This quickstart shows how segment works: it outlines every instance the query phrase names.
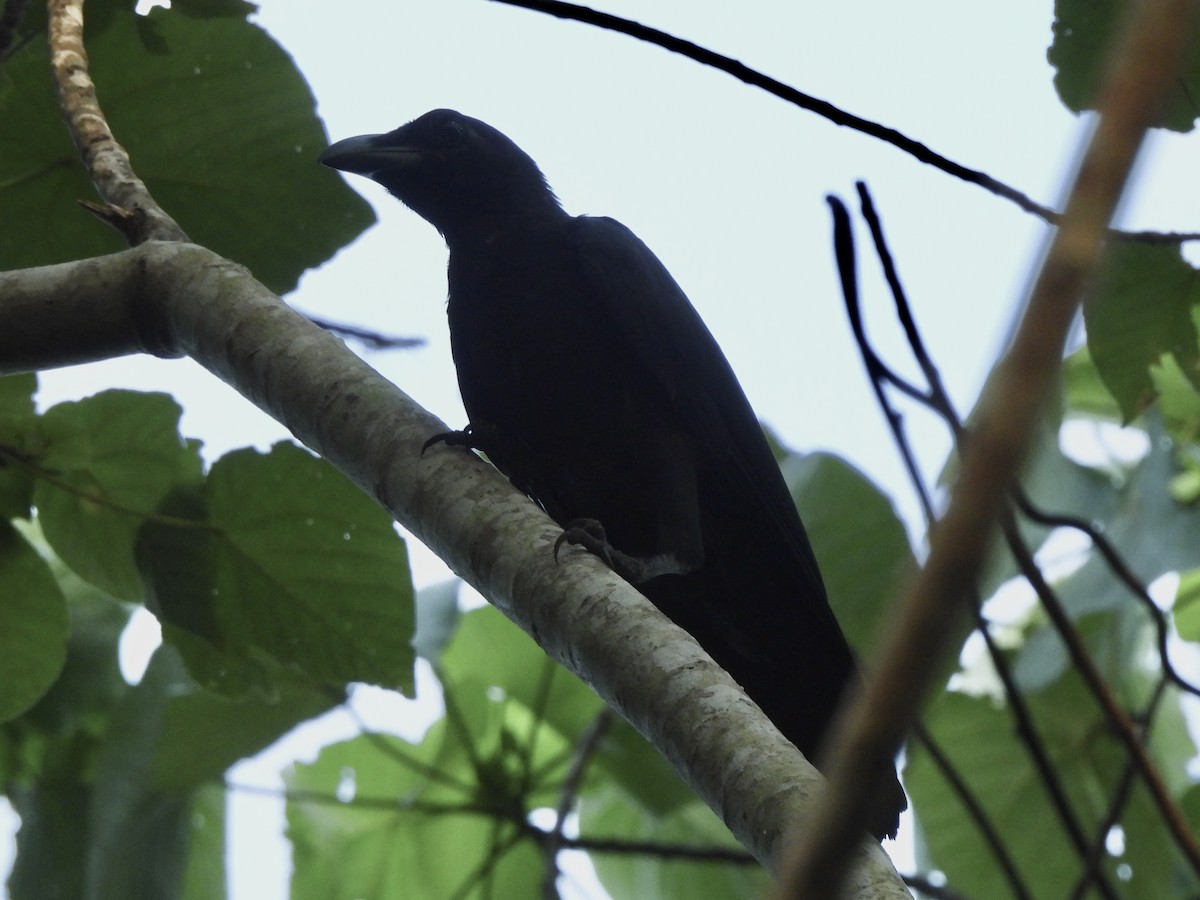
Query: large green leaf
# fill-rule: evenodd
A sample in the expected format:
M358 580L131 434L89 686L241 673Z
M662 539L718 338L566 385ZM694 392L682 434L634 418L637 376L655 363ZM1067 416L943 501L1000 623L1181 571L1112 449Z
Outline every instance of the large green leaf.
M0 728L0 772L9 799L23 824L17 835L15 864L8 884L11 900L40 900L47 897L81 897L88 837L87 813L90 806L97 753L110 724L111 711L128 689L117 667L117 642L128 618L128 610L80 579L54 559L50 564L69 603L71 625L66 665L56 682L31 710ZM24 529L31 541L39 541L35 528Z
M1173 611L1173 617L1178 634L1183 639L1200 644L1200 567L1180 573L1180 581L1177 591Z
M183 879L182 900L227 900L226 849L226 792L223 784L203 786L193 794L190 812L187 861Z
M15 458L30 453L32 440L36 432L36 416L33 398L37 385L36 375L31 374L0 377L0 518L29 518L32 500L33 478L29 469L18 464Z
M58 555L81 576L114 597L137 602L142 596L142 586L135 562L134 547L138 530L175 485L197 483L201 466L197 447L182 440L177 430L181 409L169 395L110 390L78 402L62 403L45 412L41 424L46 449L36 462L50 476L39 479L34 495L45 536Z
M528 636L489 605L464 615L457 631L442 657L443 672L451 680L474 680L482 684L501 688L510 700L517 701L569 741L576 742L604 707L602 702L586 684L547 657ZM645 808L658 816L695 800L695 796L669 765L627 722L617 720L609 727L596 750L593 764Z
M166 636L182 650L194 677L207 686L235 695L270 680L264 673L280 665L294 667L313 680L333 684L360 681L412 692L413 597L405 547L388 515L328 464L294 445L281 442L265 455L253 450L234 451L215 463L209 475L201 504L193 507L195 525L155 521L148 526L140 556L158 611L173 628Z
M861 654L868 653L886 619L889 607L904 579L915 571L915 562L904 526L887 496L847 462L829 453L787 455L781 466L803 520L818 559L831 604L851 645Z
M291 290L304 270L320 264L374 221L373 212L335 173L318 166L314 157L329 142L306 82L286 52L258 27L245 20L248 4L197 2L152 9L147 16L134 15L132 2L88 4L87 46L101 104L117 139L129 151L132 165L158 201L196 241L247 266L270 288L281 293ZM6 212L0 224L0 269L19 268L97 255L123 248L121 238L77 207L76 200L95 197L60 120L51 86L44 40L31 40L7 62L8 87L0 95L0 200Z
M46 562L8 522L0 521L0 682L4 687L0 694L0 721L11 719L33 705L53 684L65 664L69 623L66 602Z
M98 896L162 898L166 900L180 896L188 865L219 866L219 859L192 860L192 841L198 840L202 853L211 837L198 829L195 820L200 788L218 782L228 767L268 746L296 724L328 709L337 701L318 689L297 684L284 687L279 700L266 701L254 698L233 703L205 692L188 676L175 650L166 644L157 650L138 686L129 692L117 709L96 765L94 795L89 824L89 878ZM217 817L211 823L219 832L223 818Z
M1158 394L1152 372L1164 357L1173 359L1181 372L1191 383L1193 392L1200 387L1200 346L1195 319L1200 301L1200 280L1195 269L1182 258L1180 248L1123 242L1110 244L1102 266L1083 307L1090 353L1105 385L1117 401L1127 422L1146 409Z
M147 900L166 900L179 894L187 854L191 799L186 791L162 791L154 789L150 781L165 708L177 691L186 690L189 683L170 648L159 648L137 687L132 689L114 711L111 726L98 756L88 822L87 883L97 896L143 897ZM220 740L222 736L212 733L209 739Z
M569 738L582 733L604 705L593 691L579 679L549 659L533 641L493 607L484 606L465 614L442 657L442 670L446 677L454 681L473 679L485 685L500 687L506 695L540 714L544 720L561 734Z
M1008 848L1033 897L1066 896L1082 871L1077 857L1014 730L1009 713L989 699L948 693L934 701L924 722L967 781ZM1096 831L1126 765L1126 754L1111 736L1077 678L1071 676L1029 699L1065 792L1088 833ZM910 747L905 779L932 865L945 872L951 887L967 896L996 896L996 885L1004 883L991 853L964 812L962 803L921 748ZM1106 858L1102 866L1113 883L1122 883L1122 897L1150 898L1192 896L1200 887L1193 872L1190 876L1162 828L1160 813L1140 790L1135 792L1121 821L1127 839L1121 858ZM1118 863L1128 866L1128 882L1115 873Z
M1133 3L1128 0L1055 0L1054 42L1046 55L1056 71L1054 82L1062 102L1074 112L1096 109L1097 94L1115 39ZM1200 93L1200 42L1193 38L1183 70L1169 91L1155 125L1181 132L1190 131L1199 112L1195 100Z
M531 733L528 715L518 724L511 715L516 706L488 699L480 689L452 690L450 701L456 714L435 724L418 745L389 737L361 737L325 748L313 764L297 765L285 778L292 795L287 806L288 835L292 842L294 869L291 896L295 900L351 900L365 896L381 900L417 897L433 899L537 896L545 864L539 847L527 837L519 838L514 817L521 820L528 803L540 803L525 774L529 769L521 748L532 733L542 735L531 762L544 779L562 778L562 769L545 767L550 758L564 759L565 745L545 728Z

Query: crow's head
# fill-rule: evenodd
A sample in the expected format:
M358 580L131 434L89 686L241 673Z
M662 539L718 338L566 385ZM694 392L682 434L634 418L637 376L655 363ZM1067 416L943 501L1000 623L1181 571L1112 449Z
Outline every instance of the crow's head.
M320 154L319 161L325 166L370 177L446 235L485 217L561 209L534 161L501 132L483 122L448 109L433 110L389 133L354 137L334 143Z

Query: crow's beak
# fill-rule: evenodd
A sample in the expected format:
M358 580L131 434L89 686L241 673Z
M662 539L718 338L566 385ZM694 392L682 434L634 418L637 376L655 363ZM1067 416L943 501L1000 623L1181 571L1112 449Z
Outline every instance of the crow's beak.
M318 161L325 166L339 170L372 177L381 170L407 167L419 161L421 153L417 148L406 145L387 144L388 135L362 135L335 142L319 154Z

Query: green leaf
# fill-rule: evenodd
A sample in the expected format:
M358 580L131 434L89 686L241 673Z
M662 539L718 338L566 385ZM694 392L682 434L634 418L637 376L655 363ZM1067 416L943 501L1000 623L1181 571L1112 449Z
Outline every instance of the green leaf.
M1009 713L986 699L946 693L929 708L924 721L943 751L953 760L1004 841L1032 897L1065 896L1081 873L1077 857L1015 732ZM1126 766L1126 753L1112 738L1080 682L1072 675L1029 700L1065 792L1088 834L1095 832ZM923 749L910 746L905 781L932 865L944 872L953 889L967 896L992 896L1003 879L992 855L963 811L963 806ZM1126 837L1125 854L1118 860L1108 857L1101 864L1115 884L1120 881L1114 870L1119 861L1131 867L1130 880L1122 885L1122 896L1145 898L1194 895L1200 883L1180 865L1178 854L1168 841L1156 809L1138 789L1121 820Z
M336 174L316 164L316 154L329 143L308 87L289 55L260 28L244 20L247 4L195 0L137 17L128 3L88 5L87 47L100 100L117 140L129 151L133 167L157 200L195 241L250 268L259 279L279 294L291 290L306 269L319 265L375 221L371 210ZM13 87L2 98L6 127L0 135L0 201L6 212L0 227L0 268L14 269L98 255L124 248L118 236L76 206L77 199L95 197L60 120L50 83L45 40L33 40L13 55L5 66Z
M263 651L279 662L295 666L313 680L334 684L358 681L413 691L413 597L405 547L388 515L328 464L292 444L279 443L266 456L250 449L229 453L212 467L206 489L208 523L217 533L212 550L212 596L224 650L248 659ZM171 584L160 584L159 593L170 592Z
M681 859L665 860L646 853L614 854L601 853L591 856L597 875L612 897L712 899L765 896L770 883L769 875L754 861L749 864ZM663 814L657 814L647 809L613 782L606 782L581 796L580 823L581 837L588 839L611 839L621 842L646 842L658 845L678 845L694 849L711 848L736 852L745 852L711 810L696 798Z
M1170 433L1177 440L1195 443L1200 436L1200 393L1172 356L1165 356L1150 371L1159 400L1159 406Z
M43 696L57 678L66 662L69 621L65 599L45 560L6 522L0 521L0 681L5 687L0 693L0 721L5 721L22 713Z
M142 599L142 584L135 564L134 547L138 530L175 485L197 482L201 465L196 447L183 441L177 432L181 409L170 395L110 390L78 402L62 403L45 412L41 426L46 448L37 465L52 474L53 481L39 478L34 497L45 536L58 555L82 577L116 598L134 601Z
M1180 505L1171 498L1167 486L1174 471L1174 447L1165 435L1161 421L1157 416L1148 416L1146 422L1151 450L1133 470L1124 484L1111 490L1116 502L1105 517L1092 519L1101 523L1103 532L1144 584L1149 584L1162 574L1200 567L1200 546L1194 538L1200 531L1200 507ZM1074 617L1105 610L1122 610L1137 606L1124 586L1113 577L1106 563L1098 554L1093 554L1083 566L1058 586L1064 604Z
M1182 259L1180 247L1157 246L1117 241L1107 248L1106 257L1083 307L1089 351L1106 387L1116 400L1127 423L1147 408L1158 395L1151 371L1166 357L1172 357L1195 391L1200 385L1200 348L1194 316L1200 300L1200 280L1195 269Z
M202 786L192 795L190 811L187 860L183 880L182 900L227 900L226 848L226 791L223 784Z
M192 827L192 798L187 790L161 790L152 784L152 772L158 755L164 712L180 692L193 687L170 647L159 647L139 684L128 693L116 710L96 766L94 791L88 819L87 883L96 896L145 898L149 900L169 900L180 895ZM208 740L220 741L224 737L215 731L208 733Z
M31 710L0 728L0 770L10 802L21 819L15 864L7 886L12 900L40 900L47 897L77 897L83 895L85 854L88 844L87 812L90 806L97 751L109 727L111 710L128 689L117 666L117 643L128 618L128 610L79 579L55 559L49 562L69 603L71 625L66 665L57 681ZM35 525L21 529L30 541L41 546Z
M33 400L37 387L36 375L29 374L0 377L0 519L29 518L32 503L33 477L29 469L10 457L24 458L30 455L34 441L37 419Z
M150 767L150 782L155 790L190 791L217 780L234 764L265 749L297 725L329 710L341 701L340 695L297 681L276 681L277 695L270 699L253 696L243 699L228 699L202 689L189 678L178 678L163 708L160 726Z
M1064 361L1063 376L1066 406L1071 413L1081 413L1094 418L1105 420L1120 421L1122 417L1120 408L1112 394L1107 388L1086 347L1081 347Z
M541 714L545 722L567 739L582 734L603 707L603 703L590 688L574 675L552 661L531 639L493 607L483 606L463 615L457 630L442 656L442 671L447 679L457 682L473 679L484 685L501 687L508 697Z
M1173 611L1174 622L1179 636L1185 640L1200 643L1200 567L1180 573L1180 580L1176 594Z
M58 678L47 693L22 719L23 723L58 746L50 746L46 753L66 752L73 756L87 753L87 744L105 732L111 710L129 689L118 666L118 644L130 616L129 607L114 600L77 576L57 559L52 559L49 565L67 602L70 624L66 662ZM82 778L91 763L85 759L72 764ZM24 529L27 539L38 545L36 527Z
M0 436L7 443L14 422L23 419L32 418L35 414L34 396L37 389L37 378L34 373L0 376Z
M520 703L571 743L575 743L605 707L601 700L584 682L548 658L533 640L491 606L484 606L465 614L441 661L445 677L454 682L471 680L501 688L509 699ZM608 727L591 763L654 814L663 814L695 800L695 793L681 780L666 760L623 720L617 719Z
M505 724L510 721L503 704L486 699L481 691L454 691L455 719L437 722L418 745L385 736L362 737L326 747L314 763L297 765L284 776L291 795L287 805L288 835L293 845L294 870L291 897L295 900L351 900L355 898L463 897L537 897L544 866L540 848L531 839L519 837L512 817L525 815L521 803L522 760ZM563 743L542 741L549 753L561 756ZM560 769L545 772L547 777L562 777ZM479 781L486 772L490 784Z
M869 653L904 578L915 572L915 562L906 531L888 497L846 461L828 453L790 454L780 466L800 511L822 571L831 604L850 644L861 654Z
M1129 0L1055 0L1054 42L1046 55L1056 71L1054 84L1064 105L1077 112L1096 108L1097 93L1106 70L1115 39L1132 4ZM1193 39L1190 44L1191 49L1181 73L1169 91L1155 125L1180 132L1190 131L1198 112L1194 98L1200 93L1200 41Z

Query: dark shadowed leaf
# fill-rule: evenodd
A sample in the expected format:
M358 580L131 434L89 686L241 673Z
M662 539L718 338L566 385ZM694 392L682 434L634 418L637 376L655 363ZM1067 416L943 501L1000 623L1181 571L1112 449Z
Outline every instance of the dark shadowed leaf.
M17 460L5 460L9 453L24 457L30 453L36 432L36 418L33 399L37 386L36 376L31 374L0 377L0 518L28 518L32 501L33 477L29 469L18 464Z
M946 693L930 706L924 722L974 790L1024 876L1032 897L1066 896L1081 873L1078 861L1025 751L1016 737L1009 713L989 699ZM1125 755L1104 726L1095 707L1074 675L1030 698L1034 712L1067 795L1089 834L1095 832L1125 764ZM966 896L995 897L997 886L1004 883L991 854L964 813L961 801L943 780L922 748L910 746L905 781L931 857L955 889ZM1180 859L1161 831L1159 815L1144 793L1136 790L1121 821L1127 837L1124 854L1118 859L1107 858L1102 865L1113 883L1122 883L1114 871L1119 862L1131 867L1131 879L1122 885L1122 896L1151 898L1195 895L1200 883L1180 865Z
M1076 112L1096 109L1097 95L1115 39L1133 3L1128 0L1055 0L1054 40L1046 56L1055 69L1055 86L1064 105ZM1200 41L1193 39L1182 73L1169 93L1155 125L1181 132L1190 131L1199 112L1195 100L1200 93Z
M1165 357L1172 358L1183 375L1191 382L1193 394L1200 385L1200 347L1195 320L1197 306L1200 302L1200 280L1195 269L1183 260L1179 247L1165 247L1123 242L1111 243L1093 287L1085 301L1084 314L1091 357L1106 387L1117 401L1126 423L1145 410L1158 394L1151 371Z
M413 598L405 546L388 515L328 464L292 444L280 443L265 455L250 449L232 452L213 465L206 488L208 523L218 531L212 552L212 587L216 613L226 645L248 658L263 650L282 663L293 665L315 680L337 684L360 681L412 692Z
M889 499L860 472L839 457L823 453L788 455L780 466L801 514L824 578L829 598L847 639L860 654L870 651L891 602L906 577L914 571L915 562L904 526Z
M133 555L138 530L176 484L195 484L200 477L201 463L197 447L182 440L177 430L181 409L170 395L110 390L78 402L62 403L47 411L40 422L46 450L36 461L51 476L38 479L34 497L47 541L75 572L115 598L134 601L142 599L142 586Z
M0 721L8 720L22 713L43 696L54 682L65 664L69 623L66 602L47 563L7 521L0 521L0 685Z

